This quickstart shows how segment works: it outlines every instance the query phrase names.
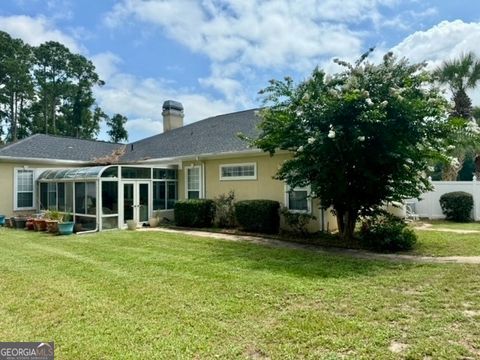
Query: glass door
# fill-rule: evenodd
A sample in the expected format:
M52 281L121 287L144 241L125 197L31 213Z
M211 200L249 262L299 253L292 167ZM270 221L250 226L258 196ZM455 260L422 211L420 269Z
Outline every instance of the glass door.
M138 221L141 222L147 222L149 217L149 183L138 183L137 194L138 192L138 202L137 200L138 208Z
M129 220L134 220L140 223L147 222L149 217L149 207L150 187L148 182L142 182L132 181L130 182L123 182L123 220L125 224Z
M124 223L125 223L129 220L133 220L135 219L134 215L135 203L134 188L135 190L135 183L123 183L123 215Z

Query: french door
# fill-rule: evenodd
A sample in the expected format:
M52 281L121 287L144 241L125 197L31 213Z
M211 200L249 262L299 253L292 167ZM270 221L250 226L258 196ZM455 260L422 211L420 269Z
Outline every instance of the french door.
M123 181L123 221L124 225L128 220L134 220L140 223L147 222L149 217L149 210L150 206L149 202L150 194L150 182L134 181Z

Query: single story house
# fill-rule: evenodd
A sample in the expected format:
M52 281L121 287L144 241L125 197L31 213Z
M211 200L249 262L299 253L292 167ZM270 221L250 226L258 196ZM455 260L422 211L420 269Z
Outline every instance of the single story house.
M164 132L126 145L106 142L37 134L0 148L0 213L8 216L30 214L49 209L72 213L82 231L94 231L124 227L127 220L134 219L141 223L147 221L154 211L159 211L163 217L172 218L174 205L177 200L193 198L213 198L233 190L237 200L254 199L269 199L278 201L292 211L312 213L316 218L308 225L311 231L325 230L330 231L336 227L336 221L329 211L320 210L317 201L309 198L307 188L290 189L281 181L272 179L279 167L291 154L283 151L273 156L251 147L238 137L239 132L254 137L260 120L255 109L215 116L183 126L184 111L181 103L169 100L164 102L162 115Z

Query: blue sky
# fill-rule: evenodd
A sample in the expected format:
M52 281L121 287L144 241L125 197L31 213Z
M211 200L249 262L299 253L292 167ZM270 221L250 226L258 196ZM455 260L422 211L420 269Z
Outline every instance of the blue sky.
M12 0L0 4L0 29L33 45L54 39L93 60L106 85L95 90L99 105L110 114L119 112L129 117L128 128L131 141L162 132L161 107L165 99L181 100L185 108L185 122L190 123L213 115L260 106L257 91L266 86L268 80L289 75L300 82L317 65L331 72L337 70L331 59L338 57L352 61L372 45L378 48L373 57L379 58L389 49L416 62L426 60L433 67L448 59L467 51L474 51L480 55L480 3L476 0L453 1L411 0L274 0L205 0L199 1L177 0ZM480 105L480 93L476 91L471 94L476 105ZM100 138L106 138L103 130Z

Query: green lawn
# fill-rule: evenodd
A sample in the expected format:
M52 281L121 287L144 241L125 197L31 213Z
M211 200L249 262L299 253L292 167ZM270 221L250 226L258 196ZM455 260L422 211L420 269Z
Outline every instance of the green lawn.
M443 220L430 220L426 221L422 221L423 223L430 224L432 228L456 229L459 230L473 230L480 231L480 222L476 222L460 223L451 221Z
M414 248L410 253L421 255L438 256L480 256L480 233L476 234L461 234L449 232L433 231L426 231L418 230L416 232L418 236L418 241Z
M82 236L56 237L36 233L0 229L0 341L55 341L58 359L211 359L291 359L296 358L325 359L350 358L355 359L440 358L449 359L480 356L480 265L422 265L359 260L292 249L275 249L247 243L222 241L152 232L108 232Z

